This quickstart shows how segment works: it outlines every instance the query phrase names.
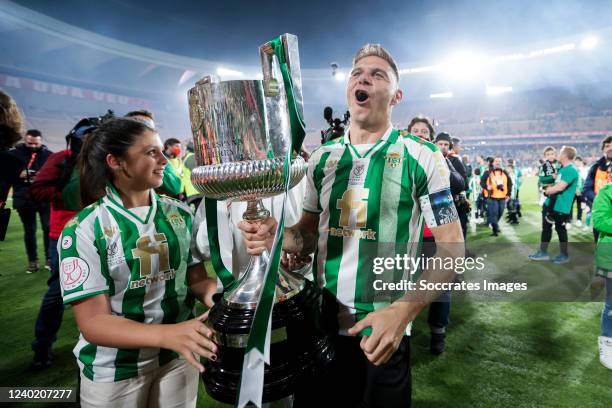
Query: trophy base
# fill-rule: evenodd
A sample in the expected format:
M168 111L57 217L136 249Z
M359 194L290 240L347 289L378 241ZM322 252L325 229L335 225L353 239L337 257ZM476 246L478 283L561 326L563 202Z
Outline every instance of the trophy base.
M270 356L270 365L265 366L264 377L263 402L270 402L280 400L293 394L298 383L324 369L335 358L335 351L331 337L326 334L321 314L323 299L321 292L312 282L304 279L304 289L294 296L284 301L275 304L272 315L272 328ZM217 301L209 313L209 320L217 334L215 340L220 347L216 361L208 360L205 364L205 371L202 377L207 393L214 399L221 402L232 404L236 402L246 344L254 313L253 309L238 309L228 306L218 295Z

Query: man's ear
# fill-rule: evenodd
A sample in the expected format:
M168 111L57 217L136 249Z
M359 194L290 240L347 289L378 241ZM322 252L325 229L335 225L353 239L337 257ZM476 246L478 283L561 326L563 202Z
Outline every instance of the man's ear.
M403 92L401 89L397 89L394 94L393 98L391 100L390 105L393 106L394 106L400 102L402 102L401 101L403 97Z

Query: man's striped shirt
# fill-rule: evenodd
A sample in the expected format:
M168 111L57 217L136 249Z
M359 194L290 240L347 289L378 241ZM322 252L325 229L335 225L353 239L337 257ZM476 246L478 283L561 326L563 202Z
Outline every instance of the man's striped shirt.
M442 155L434 145L411 135L400 137L398 131L390 127L379 141L371 146L350 144L348 134L341 139L324 144L313 153L309 162L304 210L319 214L319 237L313 269L313 274L319 286L328 290L337 298L340 308L338 319L341 334L370 312L391 304L389 299L378 299L373 287L374 280L393 282L412 278L403 271L387 271L379 275L373 273L374 257L402 255L417 256L422 238L423 216L428 226L433 227L453 222L457 217L449 186L449 171Z

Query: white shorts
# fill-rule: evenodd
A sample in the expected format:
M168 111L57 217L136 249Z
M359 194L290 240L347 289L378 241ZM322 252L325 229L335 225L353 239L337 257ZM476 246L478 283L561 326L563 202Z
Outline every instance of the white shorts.
M162 408L173 407L196 407L199 379L199 373L197 369L183 359L175 359L170 362L146 374L116 382L94 382L80 373L80 402L82 407L118 407L141 408L158 407Z

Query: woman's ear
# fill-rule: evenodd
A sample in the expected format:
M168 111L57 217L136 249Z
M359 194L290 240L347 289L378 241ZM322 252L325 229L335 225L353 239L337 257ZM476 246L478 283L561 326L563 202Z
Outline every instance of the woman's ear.
M121 164L120 160L116 158L116 157L109 153L109 154L106 155L105 161L109 168L114 171L120 169L121 165Z

